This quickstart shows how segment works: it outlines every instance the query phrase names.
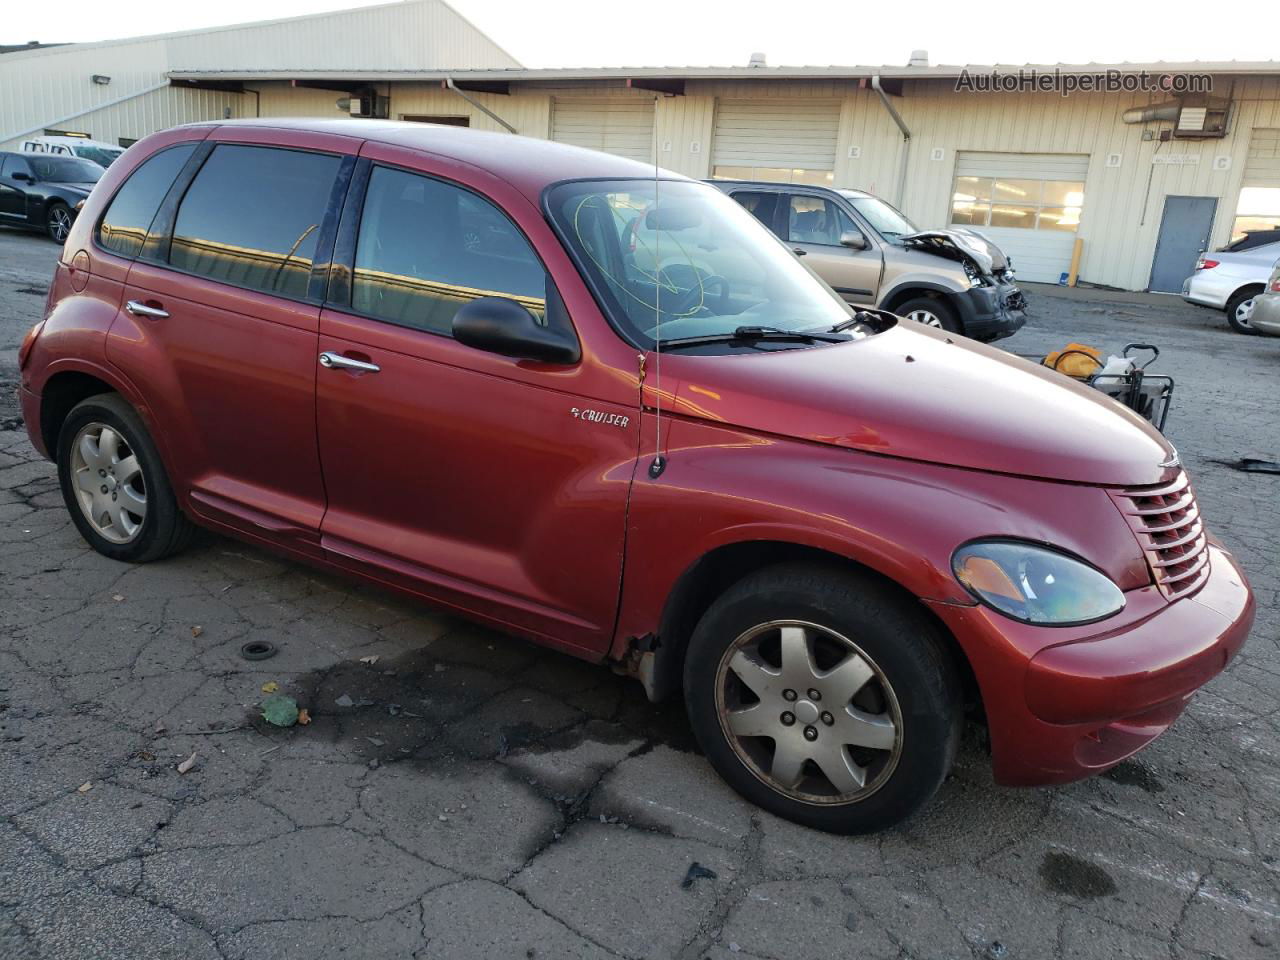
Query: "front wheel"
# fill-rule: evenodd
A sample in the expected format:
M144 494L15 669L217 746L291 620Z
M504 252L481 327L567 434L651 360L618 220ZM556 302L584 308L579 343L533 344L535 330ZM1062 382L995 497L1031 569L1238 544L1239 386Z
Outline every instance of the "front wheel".
M57 468L64 501L81 535L96 551L112 559L135 563L150 562L180 551L188 544L195 529L179 508L156 447L135 410L117 394L103 394L83 400L72 409L60 429L57 445Z
M953 308L939 297L920 296L899 304L893 311L896 314L932 327L943 329L949 332L963 334L959 321Z
M779 816L817 829L843 834L875 832L906 819L932 797L950 769L959 739L961 715L960 683L931 622L908 600L892 596L873 576L806 565L785 565L759 571L727 590L702 617L690 641L684 676L687 709L698 743L719 774L744 797Z
M1226 306L1225 310L1229 326L1236 332L1248 335L1254 335L1258 332L1252 327L1251 320L1256 296L1261 291L1253 290L1240 291L1233 296Z
M48 208L46 212L46 232L50 239L59 244L65 243L75 217L67 205L59 201L54 201Z

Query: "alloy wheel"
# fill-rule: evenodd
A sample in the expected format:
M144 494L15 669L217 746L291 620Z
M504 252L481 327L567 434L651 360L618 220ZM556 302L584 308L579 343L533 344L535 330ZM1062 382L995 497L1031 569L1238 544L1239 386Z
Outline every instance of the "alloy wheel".
M1235 321L1241 326L1247 328L1251 327L1251 319L1255 303L1255 298L1250 298L1238 304L1235 311Z
M64 242L69 234L72 222L71 214L65 207L55 206L50 212L48 218L49 229L54 239L60 243Z
M940 318L932 312L924 309L916 309L907 314L908 319L916 321L925 325L940 328L943 326Z
M84 515L99 535L114 544L126 544L135 539L141 530L147 514L148 505L144 478L140 461L124 437L115 427L99 422L90 422L78 432L71 447L70 470L77 501Z
M863 799L878 790L891 776L901 755L903 742L901 712L892 687L879 665L851 640L825 627L801 621L768 621L745 632L729 646L721 660L716 677L716 705L723 733L740 760L770 788L796 800L817 804L845 803Z

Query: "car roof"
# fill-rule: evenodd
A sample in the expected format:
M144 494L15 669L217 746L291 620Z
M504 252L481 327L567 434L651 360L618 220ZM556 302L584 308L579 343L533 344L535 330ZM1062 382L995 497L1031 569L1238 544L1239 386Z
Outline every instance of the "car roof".
M536 202L545 186L560 181L578 179L652 179L655 175L655 166L626 158L553 141L446 125L401 121L343 118L270 118L219 123L218 128L267 127L301 132L328 133L398 146L464 162L488 171L507 181ZM673 172L658 169L661 179L689 179Z

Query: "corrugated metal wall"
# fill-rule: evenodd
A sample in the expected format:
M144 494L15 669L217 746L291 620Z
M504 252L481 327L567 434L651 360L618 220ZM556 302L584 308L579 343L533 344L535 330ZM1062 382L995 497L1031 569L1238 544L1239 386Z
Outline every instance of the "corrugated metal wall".
M150 93L146 91L164 84L166 72L177 70L281 70L323 67L334 69L435 69L520 66L514 59L440 0L416 0L309 17L147 38L50 48L0 55L0 149L13 149L27 133L50 127L80 131L112 143L122 136L135 139L174 124L254 114L252 98L226 93L211 94L173 87ZM332 111L337 94L311 97L316 91L297 90L292 114L305 107ZM92 74L111 78L108 84L92 83Z

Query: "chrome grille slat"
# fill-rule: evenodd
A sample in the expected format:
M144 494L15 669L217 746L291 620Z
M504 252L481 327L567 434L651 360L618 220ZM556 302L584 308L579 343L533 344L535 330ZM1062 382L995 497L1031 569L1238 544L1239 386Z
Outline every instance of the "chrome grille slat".
M1180 473L1173 482L1156 486L1112 491L1112 496L1137 538L1157 586L1170 601L1189 594L1200 587L1209 576L1209 558L1207 537L1193 490L1185 473Z
M1153 499L1164 499L1151 497L1146 495L1132 497L1136 507L1125 511L1128 515L1141 517L1175 513L1194 503L1194 494L1188 489L1174 504L1157 504L1153 506L1141 506L1137 502Z

